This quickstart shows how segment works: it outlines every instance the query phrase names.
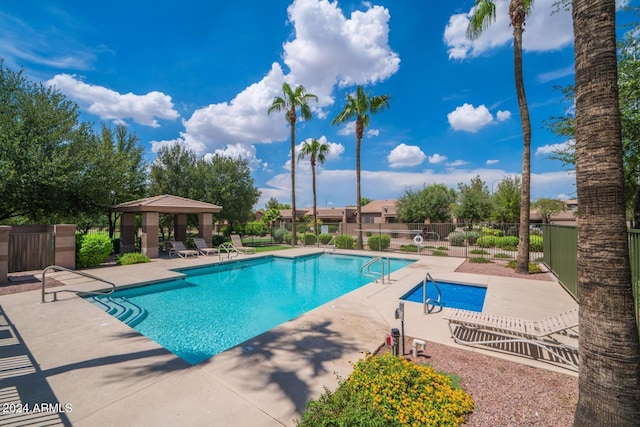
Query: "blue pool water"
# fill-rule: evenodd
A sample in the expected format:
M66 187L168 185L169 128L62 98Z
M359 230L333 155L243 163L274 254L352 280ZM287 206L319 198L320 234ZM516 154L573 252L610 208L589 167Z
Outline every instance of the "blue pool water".
M372 281L360 274L360 267L372 258L368 257L323 254L292 259L275 256L180 270L187 278L163 283L120 290L108 296L88 297L89 301L113 315L191 364L198 363L366 284ZM415 261L391 258L391 270L395 271Z
M436 281L441 293L441 299L444 307L456 308L479 312L483 311L482 310L486 294L486 287L459 284ZM423 285L420 283L401 298L402 300L423 303ZM437 299L437 293L432 283L427 283L427 298Z

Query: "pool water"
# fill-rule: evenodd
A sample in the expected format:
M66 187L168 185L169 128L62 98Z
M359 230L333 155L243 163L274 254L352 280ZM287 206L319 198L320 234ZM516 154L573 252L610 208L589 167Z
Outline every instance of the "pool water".
M163 283L120 290L108 296L87 297L89 301L118 318L191 364L196 364L368 283L372 280L360 274L360 269L371 257L322 254L291 259L275 256L180 270L187 278ZM391 270L395 271L415 261L391 258Z
M437 284L441 292L441 301L444 307L463 309L472 311L481 312L483 307L487 289L485 287L461 284L437 281ZM401 299L414 302L423 303L423 284L420 283L405 295L401 297ZM437 291L430 281L427 285L427 298L437 300Z

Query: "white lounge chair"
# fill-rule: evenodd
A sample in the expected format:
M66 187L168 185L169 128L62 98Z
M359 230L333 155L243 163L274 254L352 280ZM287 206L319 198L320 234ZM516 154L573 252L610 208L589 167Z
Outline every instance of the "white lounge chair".
M443 318L448 320L452 337L459 344L482 347L531 357L537 360L541 360L569 365L574 369L578 371L578 348L574 346L558 340L555 336L560 335L568 335L575 338L578 325L578 309L551 316L536 321L456 309L448 309Z
M208 246L203 238L194 238L193 240L200 254L205 255L211 255L219 253L217 248L210 247Z
M179 241L171 241L167 242L170 246L170 248L168 252L170 256L176 255L182 258L186 258L190 256L197 257L199 253L197 250L193 250L187 249L183 242Z
M252 247L244 247L241 240L240 236L237 234L232 234L231 237L232 242L233 246L238 252L246 254L252 253L256 253L256 249Z

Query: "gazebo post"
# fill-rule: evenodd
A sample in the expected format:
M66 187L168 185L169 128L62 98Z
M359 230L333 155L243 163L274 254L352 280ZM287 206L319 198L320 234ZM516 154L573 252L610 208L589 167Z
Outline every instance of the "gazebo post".
M207 244L207 246L211 246L212 241L213 223L213 215L210 213L199 213L198 215L199 233L199 237L203 238Z
M120 253L122 254L136 251L135 250L135 213L123 213L121 217L120 228Z
M184 242L186 245L187 235L187 214L177 213L174 217L175 240Z
M158 245L159 223L159 212L142 212L142 239L141 252L150 258L157 258L159 253Z

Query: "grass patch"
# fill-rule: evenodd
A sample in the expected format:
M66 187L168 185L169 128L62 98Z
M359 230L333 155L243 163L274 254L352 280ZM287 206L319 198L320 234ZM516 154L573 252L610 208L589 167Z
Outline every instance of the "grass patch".
M418 251L418 249L416 245L411 245L411 244L409 245L401 245L399 249L400 251L407 252L412 252L417 253Z
M472 257L474 258L470 258L467 260L471 263L493 263L493 261L483 257Z
M539 266L538 264L529 262L531 263L528 264L528 269L529 273L538 273L542 272L542 270ZM509 268L515 269L516 268L517 260L513 260L508 262L506 266Z
M438 250L434 250L431 255L436 256L448 256L448 253L446 251Z
M256 251L256 253L266 252L282 250L291 248L291 246L287 245L275 245L271 246L265 246L255 247Z
M513 257L512 255L504 253L498 253L494 255L494 258L505 259L512 259Z
M487 255L489 254L489 252L483 249L473 249L469 251L470 254Z
M444 246L440 246L436 249L442 251L448 251L449 249L448 247Z
M355 363L353 372L346 381L342 381L334 393L325 388L325 392L319 399L310 401L298 425L303 427L328 426L409 426L413 425L432 426L456 426L463 423L467 414L473 410L474 403L471 396L455 384L458 380L438 372L431 367L414 363L388 353L380 357L370 356Z

